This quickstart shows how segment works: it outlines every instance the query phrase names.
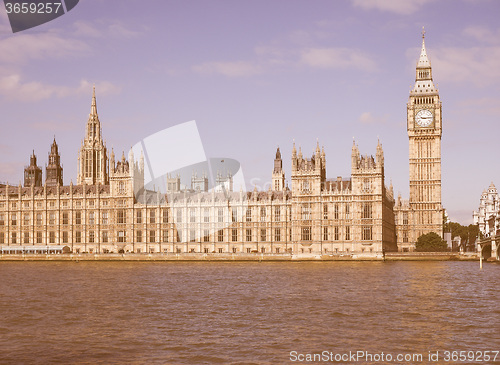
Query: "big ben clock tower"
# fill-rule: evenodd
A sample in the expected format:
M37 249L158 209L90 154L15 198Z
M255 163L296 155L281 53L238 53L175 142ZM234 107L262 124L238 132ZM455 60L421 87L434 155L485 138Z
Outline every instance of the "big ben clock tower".
M420 235L433 232L443 236L443 218L441 196L441 160L442 108L439 93L433 82L431 65L427 55L425 44L425 31L422 29L422 49L416 68L416 78L414 87L411 91L407 105L407 128L409 139L409 174L410 194L409 198L410 242L415 243Z

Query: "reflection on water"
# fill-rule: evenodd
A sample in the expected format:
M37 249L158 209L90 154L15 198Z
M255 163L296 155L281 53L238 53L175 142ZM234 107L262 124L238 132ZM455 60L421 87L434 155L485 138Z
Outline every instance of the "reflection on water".
M498 350L500 317L499 295L500 265L486 265L481 272L476 262L389 262L233 263L227 262L187 263L39 262L14 263L2 262L0 266L0 310L0 363L166 363L179 364L244 363L267 364L290 363L290 351L305 353L327 351L344 352L361 350L390 353L423 353L441 350Z

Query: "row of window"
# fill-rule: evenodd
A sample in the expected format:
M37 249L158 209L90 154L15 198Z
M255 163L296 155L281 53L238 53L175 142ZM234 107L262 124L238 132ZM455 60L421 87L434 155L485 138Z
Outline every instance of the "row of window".
M90 199L86 201L87 203L87 207L91 208L98 205L94 199ZM80 208L84 205L82 200L77 200L73 202L75 208ZM56 208L56 201L52 200L47 202L47 208ZM31 201L25 201L19 206L25 208L31 208ZM60 205L64 208L68 208L70 205L68 200L63 200ZM45 207L42 201L36 201L35 207L38 209ZM110 205L108 200L100 200L100 205L105 207ZM11 209L18 209L18 202L11 202L10 205ZM125 200L117 200L117 206L125 206ZM0 202L0 208L5 208L6 202Z
M136 210L135 223L140 224L148 222L154 225L157 221L156 216L156 210L150 209L148 213L149 217L143 216L143 211ZM311 204L302 204L301 213L302 220L310 220L312 215L311 210ZM363 203L361 219L372 218L372 203ZM127 223L127 216L125 210L116 210L116 222L119 224ZM168 223L169 219L169 209L162 209L161 214L161 223ZM96 212L89 212L87 224L91 225L96 224ZM82 224L82 212L74 212L74 224L78 225ZM281 207L276 206L274 210L274 221L281 221ZM207 223L210 222L210 209L206 207L203 211L203 222ZM224 208L218 208L217 213L217 222L224 222ZM192 207L189 211L189 222L196 222L196 210ZM48 213L48 224L52 225L56 224L56 213ZM176 222L181 224L183 220L183 209L177 209ZM339 205L335 203L333 216L335 220L340 218L340 212ZM62 212L62 224L65 225L69 224L69 212ZM108 212L101 212L102 224L108 224L109 217ZM37 213L35 218L36 220L36 225L43 225L43 217L42 213ZM260 212L260 221L266 221L266 207L261 207ZM247 209L245 218L246 222L252 222L252 209ZM11 213L11 226L17 226L17 213ZM328 205L323 205L323 219L329 219ZM23 225L30 225L30 214L23 214ZM344 212L346 220L350 218L350 210L349 205L345 205ZM232 222L238 222L237 210L232 210L231 215ZM5 225L5 215L0 213L0 225Z
M152 243L156 242L157 234L156 230L143 231L138 229L135 233L135 241L139 243L146 241ZM273 236L269 237L267 229L260 229L260 233L259 238L261 242L266 242L271 237L276 242L282 242L283 238L281 227L273 229ZM312 241L312 231L311 227L302 227L301 236L301 241ZM362 226L362 240L367 241L372 240L372 226ZM335 226L333 229L333 240L338 241L342 239L341 227ZM235 242L239 242L239 230L233 227L230 232L231 241ZM248 242L254 242L253 229L245 229L245 240ZM218 242L224 242L224 230L218 230L213 237ZM187 241L196 242L196 230L192 229L188 233ZM95 231L88 231L88 243L94 243L97 239ZM169 230L161 230L161 237L162 242L169 242ZM344 240L351 240L351 227L348 226L344 228ZM117 238L118 242L125 242L126 231L117 231ZM101 231L100 242L107 243L109 239L108 231ZM210 230L203 230L202 242L210 242ZM48 243L56 243L56 232L50 231L48 235ZM82 231L75 231L74 241L77 243L82 243ZM69 243L69 231L62 231L62 243ZM329 227L323 227L323 240L329 241ZM30 243L30 232L23 232L23 243L27 244ZM18 243L18 237L17 232L12 232L10 242L14 244ZM179 242L183 242L182 231L176 231L175 241ZM36 232L36 243L42 243L42 232ZM0 231L0 243L5 243L5 233ZM289 236L288 240L292 241L291 230L289 230Z
M333 229L333 241L339 241L343 239L347 241L351 240L351 227L349 226L344 227L344 237L342 238L341 226L334 226ZM361 239L364 241L372 241L372 226L362 226L361 229L362 235ZM301 236L301 241L312 241L312 231L311 227L302 227ZM330 227L323 227L323 241L329 241L330 239L329 235L330 231Z

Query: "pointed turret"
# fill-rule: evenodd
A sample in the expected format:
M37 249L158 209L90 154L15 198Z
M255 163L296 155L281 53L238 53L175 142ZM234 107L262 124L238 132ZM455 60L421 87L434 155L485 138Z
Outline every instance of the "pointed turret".
M60 162L60 156L58 151L58 147L54 135L54 139L50 151L48 159L50 161L46 167L46 184L49 186L63 186L63 169Z
M139 170L142 172L144 172L144 155L142 150L141 148L141 153L139 163Z
M284 172L282 168L282 162L281 153L278 145L278 147L276 152L276 156L274 162L274 167L272 175L272 189L276 191L281 191L284 189L284 185L285 177ZM292 163L293 165L293 160Z
M84 180L88 184L109 184L108 169L109 168L108 161L107 150L104 142L102 138L102 130L97 112L95 88L94 85L92 95L91 108L86 127L86 132L79 154L79 164L77 180L77 184L82 184Z
M296 170L298 165L297 160L297 153L295 143L295 141L293 141L292 156L292 171Z
M134 166L134 156L133 151L131 146L128 157L130 166Z
M383 166L384 160L384 156L382 146L379 140L378 141L378 142L376 150L376 160L378 167L379 167Z
M30 157L30 165L25 167L24 172L24 187L38 187L42 186L42 172L41 168L37 165L37 161L36 156L33 149L33 153Z
M93 87L92 101L91 106L91 113L89 114L97 116L96 96L95 93L95 84Z
M353 169L357 168L359 159L359 150L355 143L354 137L353 139L352 151L351 156L351 168Z
M423 95L428 94L433 94L437 93L437 88L433 85L432 71L431 64L427 54L425 43L425 31L423 28L422 33L422 46L420 56L417 62L416 69L416 74L415 85L412 91L413 94Z
M419 59L417 63L417 68L422 68L424 69L432 67L428 58L426 49L425 44L425 30L423 26L422 31L422 44L421 53Z

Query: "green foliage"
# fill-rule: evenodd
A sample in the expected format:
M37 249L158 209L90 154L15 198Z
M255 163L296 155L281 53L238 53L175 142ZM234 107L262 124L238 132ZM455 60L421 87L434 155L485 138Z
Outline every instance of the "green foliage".
M446 243L439 235L434 232L431 232L420 236L417 240L415 248L417 252L440 252L449 251Z
M462 247L467 251L474 251L474 244L477 238L480 234L478 225L471 224L468 226L464 226L456 222L450 222L444 225L444 232L451 232L451 237L452 239L460 235Z

